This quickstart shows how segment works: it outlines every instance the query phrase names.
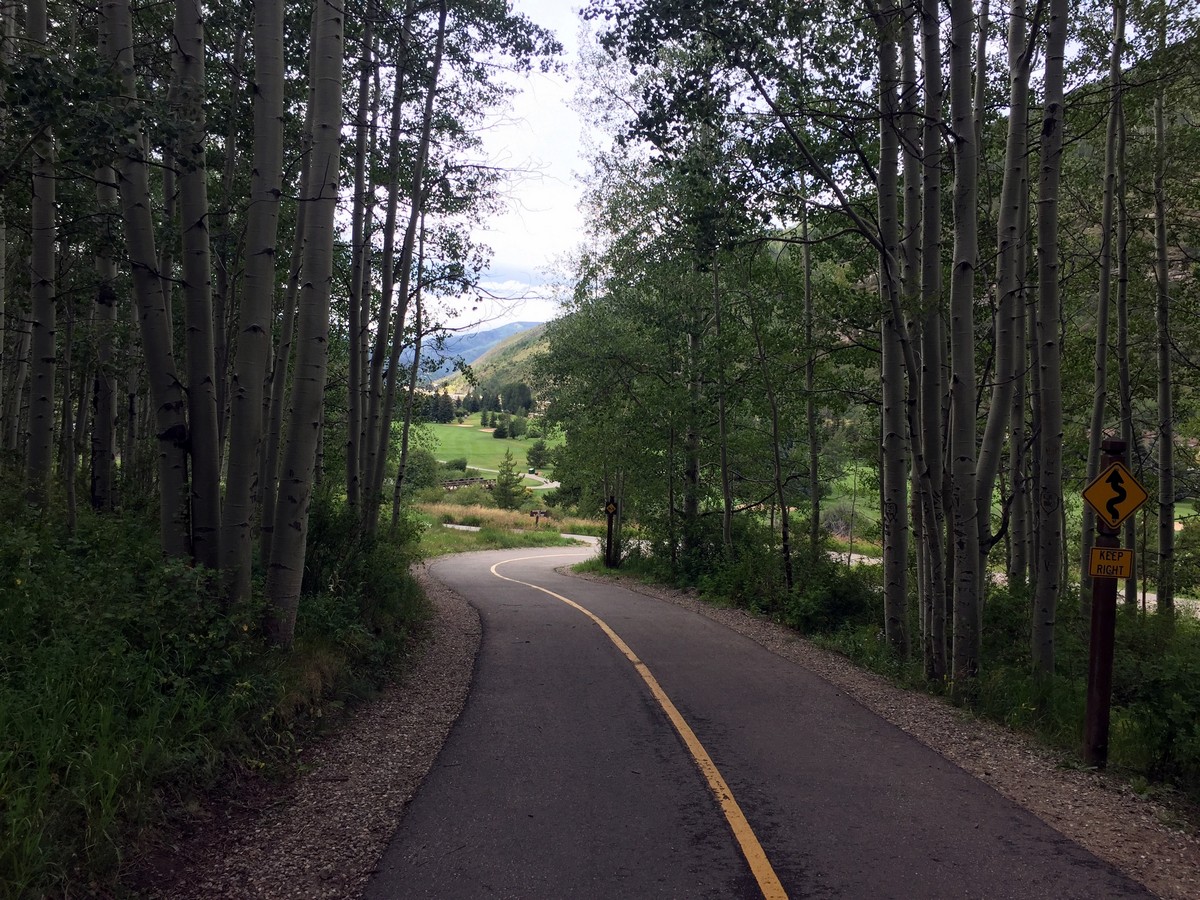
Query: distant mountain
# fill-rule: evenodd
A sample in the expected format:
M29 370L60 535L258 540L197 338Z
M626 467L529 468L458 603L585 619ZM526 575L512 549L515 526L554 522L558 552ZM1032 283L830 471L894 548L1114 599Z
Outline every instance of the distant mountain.
M438 368L424 376L436 382L454 373L457 358L469 364L473 363L493 348L515 336L534 328L541 327L541 323L533 322L517 322L482 331L451 334L447 337L441 350L437 352L436 357L442 360Z
M530 362L545 349L545 324L535 324L534 326L516 333L494 345L470 364L478 383L498 386L515 382L531 383ZM464 377L459 373L454 373L438 382L454 393L466 393L470 389Z

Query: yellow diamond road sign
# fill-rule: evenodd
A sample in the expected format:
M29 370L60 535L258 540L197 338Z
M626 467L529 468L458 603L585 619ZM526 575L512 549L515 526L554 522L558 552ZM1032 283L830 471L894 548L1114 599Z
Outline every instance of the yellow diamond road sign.
M1083 491L1083 497L1096 512L1104 524L1110 529L1115 529L1139 508L1149 498L1145 489L1122 463L1115 462L1102 471Z

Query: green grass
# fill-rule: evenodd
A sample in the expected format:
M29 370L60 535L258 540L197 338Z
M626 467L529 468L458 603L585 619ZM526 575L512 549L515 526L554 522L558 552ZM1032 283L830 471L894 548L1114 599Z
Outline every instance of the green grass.
M484 431L479 429L479 413L466 417L467 424L462 426L437 424L427 426L438 444L434 452L437 458L443 460L466 458L470 467L497 470L503 461L506 450L511 451L519 472L528 468L525 456L527 450L536 439L525 437L518 439L494 439L490 431ZM561 443L563 439L559 434L546 439L548 446L553 447Z

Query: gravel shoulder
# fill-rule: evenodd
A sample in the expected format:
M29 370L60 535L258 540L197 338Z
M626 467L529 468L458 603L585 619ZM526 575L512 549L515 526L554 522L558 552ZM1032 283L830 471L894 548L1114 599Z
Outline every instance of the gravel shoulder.
M165 898L359 898L411 799L434 762L466 699L480 640L479 616L472 607L421 569L414 572L436 610L430 636L416 653L402 681L350 716L342 727L306 752L306 772L289 787L258 804L231 804L174 851L145 896ZM742 611L710 606L688 593L620 579L626 589L682 606L735 630L782 657L815 672L871 710L1168 900L1194 900L1200 896L1200 841L1171 807L1138 796L1126 785L1104 773L1064 768L1060 759L1024 737L969 715L935 697L901 689L806 641L788 629Z
M304 753L305 773L268 803L247 806L230 804L173 851L145 896L175 900L211 900L215 898L359 898L409 802L432 765L465 701L480 640L480 621L475 609L418 568L413 571L436 611L428 637L414 655L401 681L350 715L344 724Z

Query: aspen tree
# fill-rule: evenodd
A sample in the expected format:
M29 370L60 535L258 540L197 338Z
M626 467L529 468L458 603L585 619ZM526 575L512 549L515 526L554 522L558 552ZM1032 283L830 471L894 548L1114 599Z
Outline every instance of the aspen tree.
M371 529L371 516L378 516L379 500L377 484L381 486L383 461L379 459L381 442L385 449L387 437L383 435L384 397L383 377L392 320L392 311L397 267L395 261L399 195L401 152L401 115L412 53L412 31L414 20L414 0L406 0L399 58L396 65L388 131L386 181L388 194L384 215L383 242L381 264L381 299L369 363L362 457L362 470L365 481L363 488L362 521L364 529Z
M30 281L31 378L26 457L26 489L29 502L42 507L47 503L53 450L57 331L56 288L57 277L56 236L56 181L54 135L48 122L32 141L32 171ZM26 37L29 48L28 55L33 65L46 66L49 62L46 52L48 21L47 0L32 0L27 4Z
M1094 363L1093 402L1088 439L1087 482L1091 482L1099 473L1101 441L1105 433L1105 419L1107 411L1109 371L1109 333L1112 304L1114 210L1117 190L1117 147L1122 97L1121 62L1125 25L1124 4L1119 0L1114 5L1113 43L1110 56L1108 121L1106 128L1104 182L1100 228L1099 281L1096 313L1097 323ZM1085 502L1082 517L1080 584L1080 606L1086 620L1091 608L1092 584L1088 563L1095 536L1096 519L1094 510Z
M368 534L374 534L377 530L387 452L391 437L391 423L395 400L399 366L409 294L418 223L427 195L425 184L434 119L434 112L445 41L448 13L448 0L439 0L439 12L434 51L427 84L420 137L414 162L409 195L409 214L398 263L397 311L388 360L388 371L382 402L374 464L371 470L371 481L364 501L365 527ZM383 303L389 303L386 289Z
M158 472L160 499L160 537L164 553L172 557L190 556L188 529L187 454L188 439L184 398L173 355L170 316L155 247L147 159L136 118L125 134L117 165L124 234L132 275L133 289L145 363L148 373L158 447ZM122 88L121 105L131 111L136 109L137 99L130 0L105 0L104 7L112 56Z
M215 571L219 567L220 509L220 460L210 252L208 225L209 208L207 191L205 91L205 38L200 0L176 0L173 48L173 111L181 130L173 155L179 170L182 290L185 301L187 392L191 470L191 529L193 556L197 562Z
M986 560L992 545L992 506L1006 436L1012 429L1014 392L1025 361L1024 340L1018 329L1018 320L1025 301L1024 291L1025 235L1023 210L1029 187L1027 163L1028 149L1028 93L1034 46L1027 35L1027 14L1024 0L1014 0L1009 13L1008 51L1009 85L1009 114L997 231L998 260L996 265L997 311L995 317L995 372L988 415L978 457L977 484L981 576L986 570Z
M7 258L8 252L6 211L0 203L0 447L6 446L4 442L5 435L7 388L8 362L7 349L9 333L7 302ZM0 0L0 71L7 71L11 66L14 55L17 0ZM7 108L0 104L0 142L6 137L8 113ZM0 90L4 86L0 80Z
M878 176L879 254L879 287L883 312L881 333L882 429L881 521L884 533L884 609L885 635L895 650L904 657L908 651L907 617L908 569L908 461L905 369L897 319L901 292L899 196L900 135L900 71L898 39L902 26L902 14L894 2L881 4L878 20L879 38L880 167Z
M953 675L956 692L978 674L981 634L980 566L977 493L976 408L976 385L974 347L974 296L978 246L977 230L978 154L971 89L970 38L974 16L970 0L952 0L949 80L955 173L953 195L954 239L950 294L951 350L951 455L954 562L954 606Z
M354 509L359 506L362 483L362 430L363 410L362 379L365 357L363 343L364 315L369 309L369 279L363 276L368 266L368 245L367 161L370 148L369 134L377 123L369 111L378 109L372 99L371 89L375 46L374 30L375 4L373 0L367 9L362 38L356 119L353 208L351 215L351 238L352 270L349 287L348 410L346 460L346 482L347 504Z
M254 40L255 80L253 162L249 210L247 214L244 287L239 317L239 336L231 374L229 451L221 544L224 595L233 603L249 596L253 553L254 486L274 473L260 473L264 396L270 350L276 274L276 254L282 183L284 91L284 5L282 0L259 0L255 4Z
M281 489L276 509L266 588L268 602L267 635L277 646L292 646L304 567L309 510L312 494L328 360L329 307L332 284L333 249L340 166L340 138L342 122L342 70L344 51L344 10L332 0L317 0L311 55L310 81L313 87L313 148L309 175L301 199L310 207L305 224L303 281L300 292L296 363L286 449L282 456L279 477Z
M1054 673L1056 607L1061 590L1063 565L1062 464L1063 423L1061 371L1059 259L1059 228L1058 197L1061 169L1064 125L1063 110L1065 48L1068 28L1069 4L1064 0L1049 0L1043 111L1038 196L1038 286L1037 331L1040 420L1036 523L1038 539L1037 566L1032 629L1032 659L1035 672L1046 679Z
M260 465L260 562L265 569L270 562L279 484L279 460L283 443L283 425L295 331L297 306L307 233L309 203L297 203L295 230L289 258L287 283L285 287L279 340L276 346L270 378L270 397L268 403L264 397L265 437L262 443L262 459ZM299 183L302 191L308 182L312 156L313 87L310 83L306 108L306 119L302 134L302 159ZM317 9L314 5L314 25Z
M943 112L942 61L938 0L921 0L922 69L925 93L922 135L922 168L921 307L920 428L922 438L926 477L920 480L925 518L925 546L929 569L924 614L926 625L924 661L927 676L938 681L947 675L947 598L945 562L942 550L946 524L943 484L943 399L947 394L944 375L945 335L942 310L941 221L941 187L943 156L940 128Z
M1158 557L1157 613L1167 619L1173 617L1175 609L1175 542L1174 415L1173 411L1170 316L1170 276L1168 263L1165 176L1167 153L1165 118L1166 84L1161 82L1154 103L1154 174L1153 183L1154 207L1156 329L1158 381L1157 399L1159 487L1158 492ZM1157 11L1157 45L1160 55L1166 50L1167 0L1159 0Z
M110 510L115 504L113 465L116 449L117 403L116 374L112 369L112 352L117 316L117 295L115 286L118 270L114 250L116 242L110 232L119 215L119 199L116 173L111 165L101 165L95 172L97 206L103 231L95 255L97 278L96 300L97 354L94 382L94 423L91 439L91 504L98 510ZM109 55L107 30L102 22L101 27L102 54Z

